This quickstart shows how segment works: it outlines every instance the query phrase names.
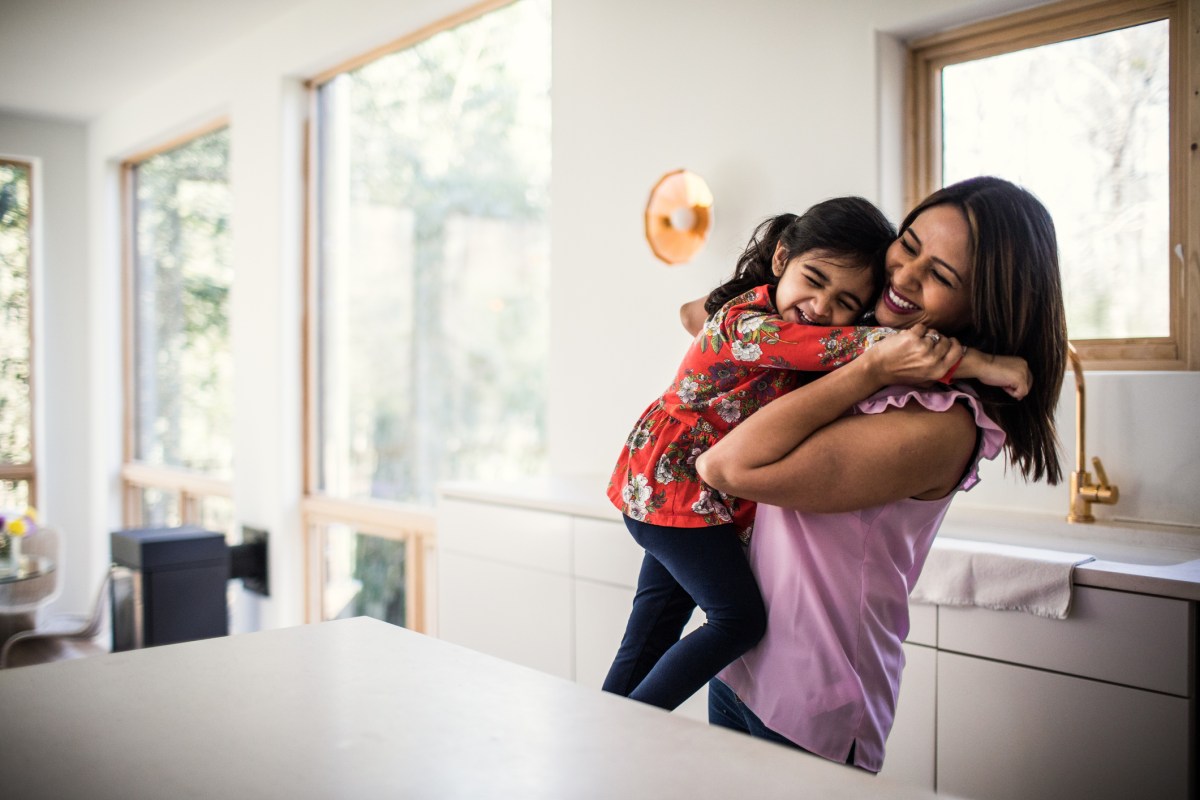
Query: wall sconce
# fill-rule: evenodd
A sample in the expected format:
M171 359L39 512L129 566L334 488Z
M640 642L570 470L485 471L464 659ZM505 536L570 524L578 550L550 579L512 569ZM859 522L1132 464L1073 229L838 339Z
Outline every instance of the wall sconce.
M681 169L664 174L652 189L645 211L646 238L654 255L665 263L672 265L685 263L695 256L706 242L713 218L713 196L704 180L694 173Z

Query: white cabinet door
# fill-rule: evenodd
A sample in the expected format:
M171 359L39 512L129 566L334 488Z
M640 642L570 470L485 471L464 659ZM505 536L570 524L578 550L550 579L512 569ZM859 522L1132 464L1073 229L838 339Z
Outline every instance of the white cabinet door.
M577 580L575 585L576 599L576 682L590 688L600 689L621 641L631 607L634 590L587 581Z
M574 678L573 611L571 579L567 576L506 564L443 550L439 555L439 637L448 641L568 679Z
M935 787L936 697L937 689L937 651L932 648L907 643L903 645L906 661L901 682L894 724L886 743L884 766L880 774L891 780L933 791Z
M1075 798L1126 800L1130 798L1181 799L1189 796L1189 699L950 653L939 652L937 670L937 792L980 800L1057 800Z
M601 687L622 638L632 605L635 590L584 580L575 580L576 681L582 685L597 689ZM707 688L702 688L674 712L682 716L702 721L707 721ZM684 631L685 635L700 626L704 620L704 614L697 610Z

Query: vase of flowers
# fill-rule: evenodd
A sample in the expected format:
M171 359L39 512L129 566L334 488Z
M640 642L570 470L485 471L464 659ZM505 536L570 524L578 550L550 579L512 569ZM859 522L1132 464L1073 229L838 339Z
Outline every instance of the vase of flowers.
M36 531L36 512L34 508L28 506L24 512L0 511L0 562L6 562L18 567L21 560L21 543L24 537Z

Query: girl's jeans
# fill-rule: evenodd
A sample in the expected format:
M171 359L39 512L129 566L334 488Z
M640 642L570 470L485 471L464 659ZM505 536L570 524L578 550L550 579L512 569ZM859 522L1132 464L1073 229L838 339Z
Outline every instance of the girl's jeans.
M619 649L602 689L666 709L674 709L708 682L721 669L756 644L765 631L767 614L734 525L682 529L652 525L625 517L626 526L645 552L632 611ZM697 605L705 612L708 622L682 639L680 634Z

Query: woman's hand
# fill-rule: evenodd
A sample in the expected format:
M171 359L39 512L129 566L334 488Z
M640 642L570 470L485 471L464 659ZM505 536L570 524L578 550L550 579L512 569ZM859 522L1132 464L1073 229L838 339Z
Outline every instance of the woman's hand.
M946 375L962 356L964 347L953 337L943 336L921 324L912 327L889 336L870 347L859 360L865 360L880 385L902 384L917 385L937 380Z

